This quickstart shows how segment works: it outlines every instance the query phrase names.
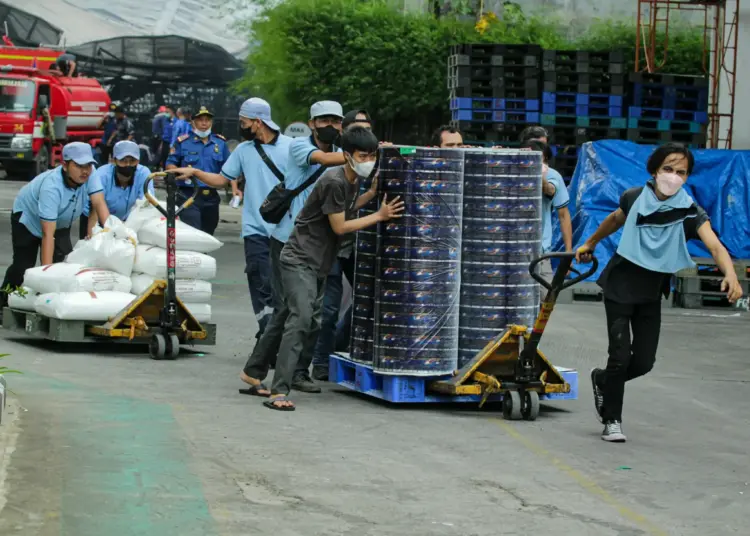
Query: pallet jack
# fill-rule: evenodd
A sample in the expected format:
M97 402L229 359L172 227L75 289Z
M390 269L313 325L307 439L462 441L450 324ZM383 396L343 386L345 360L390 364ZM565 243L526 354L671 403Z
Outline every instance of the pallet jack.
M591 268L583 274L571 267L576 253L549 253L533 260L529 266L530 276L547 290L534 325L530 332L526 326L509 325L469 362L447 379L431 382L427 387L429 391L456 396L465 395L478 395L482 397L480 407L494 394L502 393L503 417L510 420L535 420L538 416L540 407L539 394L570 392L570 386L539 349L539 344L560 292L588 278L598 270L598 260L593 258ZM536 267L544 260L555 258L561 260L550 282L536 273ZM568 271L578 275L574 279L564 280Z

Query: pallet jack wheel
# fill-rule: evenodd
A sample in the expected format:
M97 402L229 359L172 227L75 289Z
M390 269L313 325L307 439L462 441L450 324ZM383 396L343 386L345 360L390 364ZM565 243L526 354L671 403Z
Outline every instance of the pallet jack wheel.
M520 420L522 417L522 400L519 391L506 391L503 395L503 399L502 403L503 407L503 415L506 420Z
M169 334L169 340L167 356L168 359L176 359L180 352L180 342L178 336L175 334Z
M523 411L522 409L523 419L529 421L533 421L537 419L540 409L539 394L535 391L525 391L523 399Z
M149 353L151 358L155 360L161 360L165 359L167 348L167 343L166 339L162 333L156 333L152 335L149 345Z

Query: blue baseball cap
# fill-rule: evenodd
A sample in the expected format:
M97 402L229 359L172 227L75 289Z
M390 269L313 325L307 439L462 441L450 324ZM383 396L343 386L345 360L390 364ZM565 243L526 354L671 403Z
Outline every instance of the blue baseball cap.
M94 164L96 161L93 156L92 148L89 144L82 142L73 142L66 144L63 148L62 155L63 161L73 161L77 164L82 166L88 164Z
M243 102L240 109L239 116L251 119L259 119L270 128L276 131L280 131L280 127L271 119L271 108L268 102L259 98L251 98Z
M126 157L130 156L136 159L136 160L140 160L140 148L135 142L127 140L123 140L115 144L113 150L113 155L114 159L119 160L123 159Z

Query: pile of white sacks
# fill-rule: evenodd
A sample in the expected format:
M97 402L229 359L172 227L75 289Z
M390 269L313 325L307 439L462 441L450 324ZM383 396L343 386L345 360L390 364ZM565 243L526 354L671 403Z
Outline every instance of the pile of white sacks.
M156 279L166 279L167 271L166 235L166 218L145 200L139 200L124 223L112 215L103 230L97 225L90 240L80 240L64 262L28 269L25 274L23 293L14 293L9 296L9 307L17 309L36 312L49 317L68 320L105 321L114 316L150 287ZM211 322L211 281L216 275L216 260L208 254L223 246L219 240L178 220L176 224L176 294L199 322Z

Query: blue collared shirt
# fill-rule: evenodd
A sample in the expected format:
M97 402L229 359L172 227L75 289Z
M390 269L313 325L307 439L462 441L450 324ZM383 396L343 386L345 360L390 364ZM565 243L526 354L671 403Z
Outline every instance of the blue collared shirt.
M321 164L312 164L309 159L313 152L320 150L314 142L312 136L295 138L290 145L285 187L290 190L302 185L311 175L317 171ZM272 234L273 238L286 243L293 229L296 218L316 184L312 184L293 199L290 210L276 227ZM333 152L341 152L340 148L333 146Z
M174 145L178 137L182 136L182 135L191 133L192 129L191 123L182 119L177 119L173 122L170 144Z
M124 188L119 185L115 175L117 167L113 164L106 164L95 171L87 182L88 195L103 191L105 200L110 213L124 222L130 211L138 199L144 198L143 186L150 173L149 169L139 164L130 186ZM90 199L85 200L83 214L88 216L90 211ZM149 191L154 194L153 181L149 185Z
M543 232L542 239L542 244L544 253L550 252L552 245L552 211L561 209L569 204L569 195L562 176L555 170L549 167L546 180L555 186L555 194L550 198L543 194L542 197L542 228Z
M161 133L161 137L162 141L170 144L171 147L173 131L173 127L176 120L174 118L167 116L163 123L163 128Z
M246 141L237 146L221 170L221 174L229 180L237 180L241 174L245 176L244 203L242 217L242 237L254 235L259 235L270 237L276 225L267 223L261 216L259 212L260 207L270 191L280 182L276 176L262 160L253 142ZM272 144L263 144L262 148L268 157L285 177L288 169L289 149L293 139L280 133Z
M194 133L191 132L187 137L182 136L173 144L166 162L167 165L174 165L178 167L192 167L209 173L219 173L225 163L229 159L230 153L226 141L214 133L210 134L206 143ZM201 181L194 179L200 187L208 187Z
M42 221L55 222L57 229L70 228L73 222L79 218L83 211L87 196L103 191L93 189L89 191L86 185L76 188L69 188L64 182L62 171L62 165L39 175L21 189L13 204L13 213L22 212L20 221L36 238L42 238Z

